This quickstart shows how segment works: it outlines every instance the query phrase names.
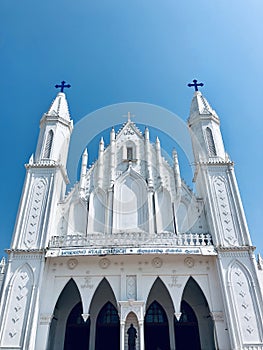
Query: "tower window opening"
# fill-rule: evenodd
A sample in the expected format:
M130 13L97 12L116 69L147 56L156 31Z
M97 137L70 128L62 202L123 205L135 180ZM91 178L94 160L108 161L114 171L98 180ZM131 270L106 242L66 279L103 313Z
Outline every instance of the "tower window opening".
M133 160L133 148L131 147L127 147L127 160L129 161Z
M209 152L211 156L215 156L217 155L216 150L216 149L213 137L212 131L208 126L206 129L206 133L208 145Z
M44 151L44 156L42 157L46 158L49 158L51 153L51 151L53 140L53 132L51 129L48 133L47 137Z

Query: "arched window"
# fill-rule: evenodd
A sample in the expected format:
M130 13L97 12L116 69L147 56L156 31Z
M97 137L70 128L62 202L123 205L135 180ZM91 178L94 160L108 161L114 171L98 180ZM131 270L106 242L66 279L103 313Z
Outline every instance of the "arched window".
M206 129L206 134L208 145L209 152L211 156L215 156L217 155L216 153L216 149L213 137L212 131L208 126Z
M119 318L118 313L115 307L109 302L104 305L99 314L97 322L98 322L98 325L114 324L118 324L119 322Z
M45 146L44 153L43 157L45 158L49 158L50 156L53 140L53 136L54 134L52 130L51 129L48 133Z
M156 301L154 301L150 306L147 311L145 319L145 322L148 324L158 324L168 323L166 314L165 313L161 305Z

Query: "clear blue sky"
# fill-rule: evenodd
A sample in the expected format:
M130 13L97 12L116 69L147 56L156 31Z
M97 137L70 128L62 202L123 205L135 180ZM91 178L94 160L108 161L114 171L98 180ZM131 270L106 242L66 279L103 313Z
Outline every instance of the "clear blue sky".
M71 83L72 87L67 93L72 117L76 123L88 113L110 104L129 101L153 103L173 111L183 119L187 119L193 91L186 86L194 77L206 83L202 91L220 117L222 131L227 151L236 164L236 172L253 242L263 253L262 227L263 201L262 161L263 139L262 135L263 119L262 103L263 87L263 0L198 0L166 0L162 1L152 0L106 0L102 1L84 0L48 0L44 1L26 0L2 0L0 13L1 79L1 145L0 252L9 247L25 173L24 164L35 150L41 116L48 108L56 93L54 85L64 80Z

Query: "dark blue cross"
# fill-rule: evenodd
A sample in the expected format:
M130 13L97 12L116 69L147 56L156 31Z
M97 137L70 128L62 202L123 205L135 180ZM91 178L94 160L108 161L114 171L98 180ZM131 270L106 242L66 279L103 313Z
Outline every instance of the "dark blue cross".
M60 88L60 92L63 92L64 90L64 88L69 88L72 86L69 84L67 84L67 86L65 81L63 81L62 80L61 85L55 85L55 88Z
M193 83L189 83L188 86L189 87L194 87L196 92L197 90L198 92L198 86L202 87L204 84L202 83L197 83L197 80L195 79L194 78Z

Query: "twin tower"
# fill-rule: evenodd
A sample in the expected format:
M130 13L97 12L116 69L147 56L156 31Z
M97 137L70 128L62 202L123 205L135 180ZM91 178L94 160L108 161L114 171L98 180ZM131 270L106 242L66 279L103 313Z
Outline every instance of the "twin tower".
M111 129L107 146L102 137L99 143L97 161L88 167L88 151L83 149L79 180L66 196L66 189L69 183L67 172L67 160L73 126L64 92L60 92L40 121L40 131L36 150L26 165L26 175L11 246L8 252L8 263L1 268L2 278L0 313L0 349L47 350L98 350L102 349L133 350L186 350L234 349L263 350L262 297L262 265L256 263L236 180L233 163L225 151L220 128L220 119L200 91L195 91L191 104L188 129L193 151L195 192L191 190L181 178L178 155L174 149L170 162L166 161L158 136L152 143L149 129L140 130L130 118L119 130Z

